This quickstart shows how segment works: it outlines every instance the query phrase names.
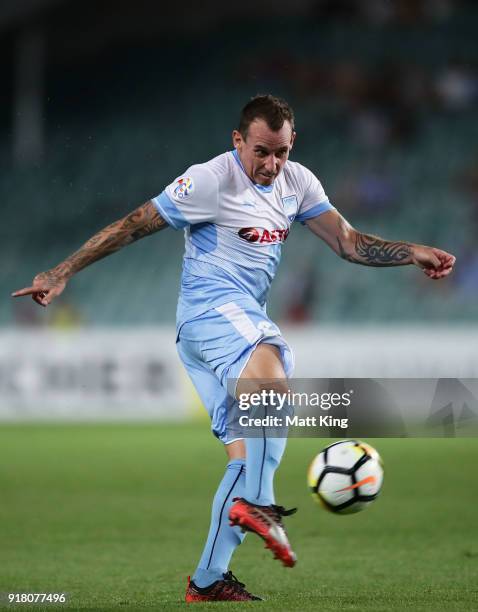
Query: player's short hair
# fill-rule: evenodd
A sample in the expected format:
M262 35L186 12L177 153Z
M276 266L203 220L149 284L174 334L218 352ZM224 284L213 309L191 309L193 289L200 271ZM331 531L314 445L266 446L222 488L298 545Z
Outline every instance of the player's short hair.
M280 98L270 95L257 95L250 100L244 107L241 112L238 130L246 141L250 124L256 119L263 119L272 131L277 131L281 129L285 121L289 121L290 125L294 130L294 113L292 109L286 101Z

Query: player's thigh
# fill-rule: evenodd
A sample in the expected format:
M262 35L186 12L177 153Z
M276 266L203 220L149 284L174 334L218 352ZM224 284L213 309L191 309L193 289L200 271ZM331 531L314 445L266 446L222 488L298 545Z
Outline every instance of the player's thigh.
M264 389L270 389L280 393L287 393L288 388L287 381L287 377L284 368L281 352L279 347L270 343L261 342L255 348L251 354L237 382L236 391L236 398L243 394L259 392Z
M257 379L261 378L278 379L286 379L280 348L275 345L262 342L256 346L243 370L240 379Z

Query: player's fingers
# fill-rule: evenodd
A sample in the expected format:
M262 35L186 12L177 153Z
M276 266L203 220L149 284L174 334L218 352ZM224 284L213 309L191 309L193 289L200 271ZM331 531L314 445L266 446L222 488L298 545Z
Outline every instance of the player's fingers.
M36 293L32 294L32 299L38 304L42 306L46 306L46 304L44 302L44 293L42 292L38 293Z
M31 286L32 287L27 287L16 291L11 294L12 297L18 297L32 294L41 290L37 287Z
M452 266L455 263L456 259L453 255L444 252L439 254L438 255L438 256L443 265L450 265Z
M424 274L430 278L434 278L436 274L436 272L434 268L427 268L423 269Z
M440 273L440 274L439 278L443 278L447 276L451 273L453 268L451 267L446 267L448 268L444 268Z
M446 271L448 275L453 269L453 266L451 265L443 265L441 269L442 271Z
M61 290L55 289L51 289L44 293L42 303L46 306L52 302L54 298L56 298L61 292Z
M438 280L443 278L447 276L451 273L453 268L449 267L450 268L443 268L439 270L430 270L426 271L427 276L432 279L434 280Z

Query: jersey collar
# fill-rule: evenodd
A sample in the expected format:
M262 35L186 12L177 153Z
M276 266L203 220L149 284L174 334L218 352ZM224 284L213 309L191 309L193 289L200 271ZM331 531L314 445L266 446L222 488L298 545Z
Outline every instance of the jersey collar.
M270 185L262 185L254 183L253 182L246 173L238 153L236 149L232 149L232 153L236 161L241 169L257 190L264 193L271 193L274 188L274 182Z

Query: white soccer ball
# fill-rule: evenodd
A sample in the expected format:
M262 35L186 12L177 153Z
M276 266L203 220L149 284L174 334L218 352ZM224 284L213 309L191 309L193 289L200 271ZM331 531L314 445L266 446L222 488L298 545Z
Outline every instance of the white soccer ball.
M374 448L367 444L357 440L343 440L330 445L317 455L312 462L308 471L308 484L314 499L331 512L343 514L355 513L365 509L376 499L380 492L383 481L383 464L379 454Z

